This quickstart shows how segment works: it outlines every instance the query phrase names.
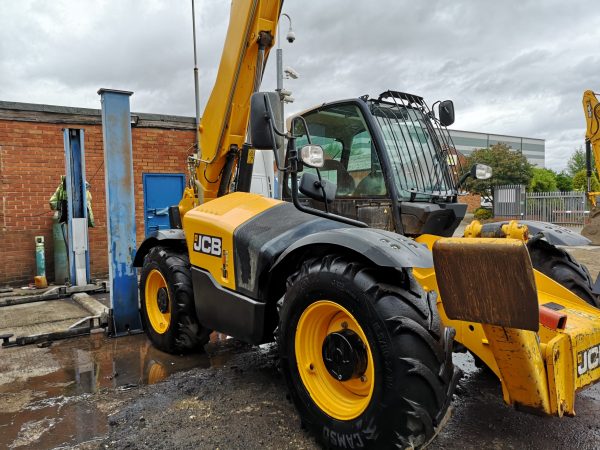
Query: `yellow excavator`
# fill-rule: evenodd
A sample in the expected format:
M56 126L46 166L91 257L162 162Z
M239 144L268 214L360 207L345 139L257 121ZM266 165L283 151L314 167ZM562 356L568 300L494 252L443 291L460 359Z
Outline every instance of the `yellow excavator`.
M600 164L600 105L595 93L590 90L586 90L583 95L582 103L586 120L586 134L585 138L586 152L587 192L588 200L592 206L589 216L589 221L582 230L581 234L591 240L594 245L600 245L600 209L597 204L597 199L600 193L591 190L591 182L594 163L596 171L598 172L598 164Z
M446 422L459 373L451 361L455 340L493 370L501 381L505 401L520 408L550 415L574 414L575 392L599 379L600 311L563 285L531 267L528 227L513 222L492 229L474 224L467 238L449 238L465 212L455 201L461 181L454 166L457 159L443 130L455 119L452 101L439 102L436 115L419 96L388 90L375 100L366 96L327 104L291 119L287 131L278 126L278 94L258 92L282 7L280 0L233 0L228 32L215 85L201 120L199 151L189 158L190 182L179 205L169 208L171 229L156 231L139 246L133 265L140 268L140 310L147 336L157 348L173 354L201 349L213 329L253 344L278 342L281 369L303 424L328 448L419 448L427 445ZM291 201L276 200L249 193L254 151L272 151ZM333 210L338 194L345 196L347 211L359 211L354 218ZM475 166L468 174L480 178L489 177L489 167ZM279 160L277 151L282 137L287 141L285 160ZM538 242L559 235L551 229ZM382 226L369 227L365 220L377 220ZM331 136L318 133L333 129Z

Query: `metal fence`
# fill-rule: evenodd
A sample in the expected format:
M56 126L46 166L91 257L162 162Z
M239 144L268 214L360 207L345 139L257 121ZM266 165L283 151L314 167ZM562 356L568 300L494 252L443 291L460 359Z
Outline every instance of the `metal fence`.
M549 222L562 225L584 225L589 212L585 193L580 191L562 192L526 192L524 185L510 185L506 186L495 186L494 191L494 217L516 218Z

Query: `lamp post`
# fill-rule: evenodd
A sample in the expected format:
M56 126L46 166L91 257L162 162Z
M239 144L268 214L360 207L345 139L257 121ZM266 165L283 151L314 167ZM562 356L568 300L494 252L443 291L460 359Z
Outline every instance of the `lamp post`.
M279 129L283 129L285 121L284 114L284 104L287 102L292 102L291 92L287 91L283 89L283 71L283 54L281 46L281 35L280 28L278 25L277 47L276 51L277 81L277 86L276 91L279 95L281 106L281 121L278 125ZM295 34L292 28L292 22L291 18L288 14L284 13L280 15L287 18L289 22L289 29L286 38L289 43L293 43L295 40ZM276 173L277 180L275 192L275 198L282 198L282 182L280 174ZM278 150L279 161L283 161L285 157L285 141ZM293 70L291 72L295 73Z
M277 87L276 91L280 94L280 99L283 103L284 99L282 94L283 88L283 57L282 55L280 29L278 26L278 36L277 40L278 46L276 51L277 63ZM292 28L292 21L289 15L284 13L280 16L285 17L289 20L289 28L286 37L289 43L293 43L295 40L295 34Z

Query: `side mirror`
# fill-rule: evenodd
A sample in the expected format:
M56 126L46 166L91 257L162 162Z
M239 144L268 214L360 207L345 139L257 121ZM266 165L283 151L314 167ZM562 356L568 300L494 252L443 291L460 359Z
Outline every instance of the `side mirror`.
M492 167L482 164L474 164L471 168L470 174L473 178L481 180L485 180L491 178L492 174Z
M446 100L439 103L439 118L441 125L445 126L445 127L449 126L453 124L455 120L454 108L452 100Z
M324 202L326 195L327 203L331 203L335 198L337 188L336 184L324 179L320 181L315 174L308 173L304 173L301 178L300 181L299 191L308 197L318 201ZM323 190L326 192L324 197Z
M278 148L282 145L282 138L278 140L271 128L270 120L275 124L281 124L283 115L281 109L281 104L278 93L274 92L258 92L251 95L250 106L250 140L253 148L259 150L272 150Z

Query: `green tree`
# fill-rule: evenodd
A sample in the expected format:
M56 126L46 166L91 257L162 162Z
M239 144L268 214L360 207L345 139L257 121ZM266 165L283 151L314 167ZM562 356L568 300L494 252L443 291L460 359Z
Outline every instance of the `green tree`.
M556 179L557 187L559 191L564 192L572 191L573 189L573 180L571 176L567 173L563 171L556 175Z
M567 163L567 172L573 177L582 170L586 169L586 159L585 152L581 147L578 149L576 149L569 159ZM594 163L592 158L592 168Z
M586 168L576 173L573 179L573 186L574 190L581 191L587 191L587 181ZM596 192L600 190L600 182L594 172L592 172L591 183L591 190Z
M518 184L529 185L533 175L532 170L533 167L521 153L514 151L505 144L499 143L485 149L480 149L476 150L467 158L466 169L469 170L472 165L478 163L485 164L492 167L492 177L487 180L476 180L469 178L466 184L466 188L471 192L479 194L487 200L491 201L493 193L493 187L497 185L505 185Z
M549 169L533 167L532 171L533 175L529 184L528 189L533 192L552 192L558 190L557 184L557 180L555 172Z

